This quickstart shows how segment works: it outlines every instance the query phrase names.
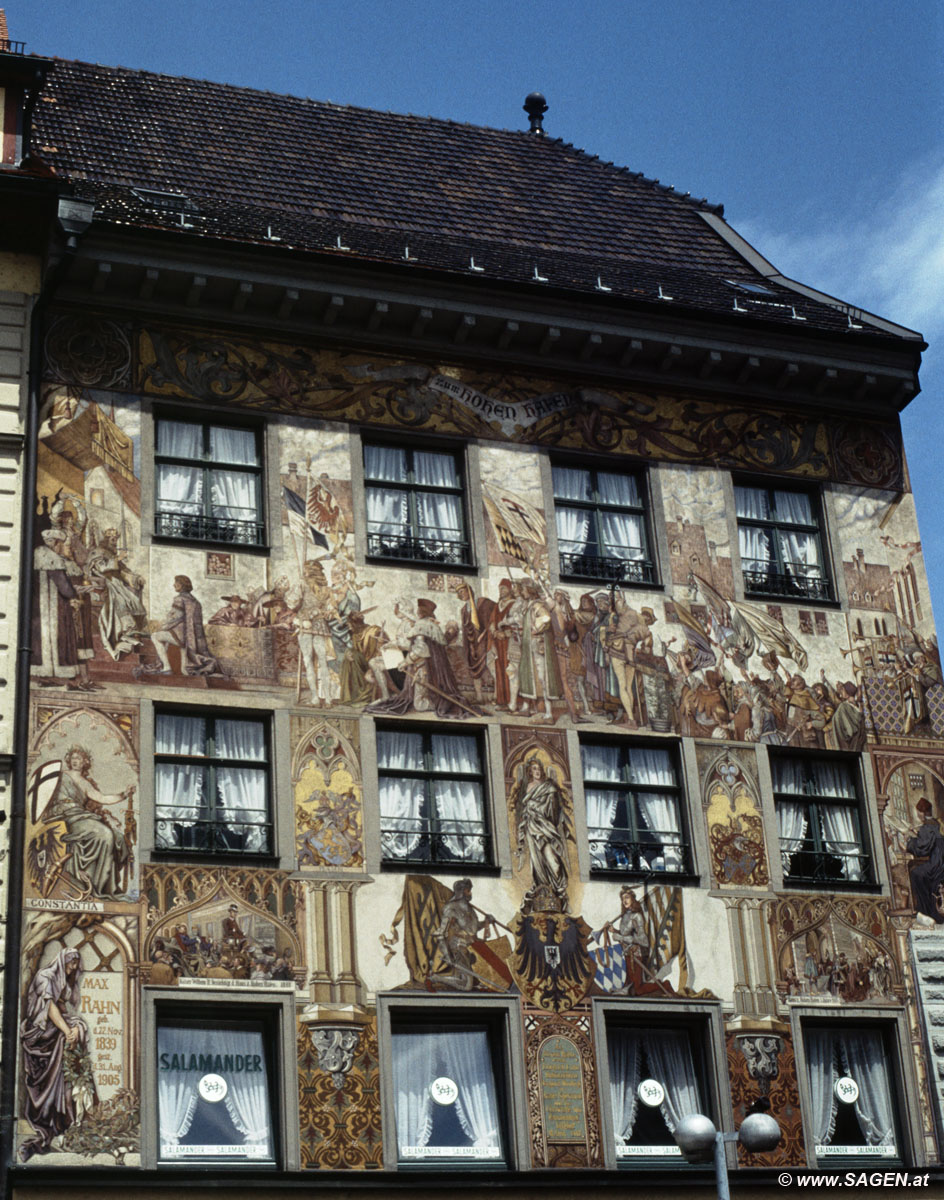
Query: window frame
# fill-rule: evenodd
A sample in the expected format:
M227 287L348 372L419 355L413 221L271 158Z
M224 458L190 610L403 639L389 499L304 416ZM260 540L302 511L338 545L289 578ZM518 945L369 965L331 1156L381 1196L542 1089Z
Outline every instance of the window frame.
M492 809L491 766L487 738L484 730L478 728L446 726L417 723L402 724L379 722L374 727L374 748L378 803L378 829L380 848L380 865L383 870L414 870L418 867L467 873L492 872L498 867L495 824ZM380 807L380 794L383 778L417 778L425 780L424 803L426 827L420 836L422 842L432 846L433 838L446 836L430 826L436 821L430 814L433 806L433 784L437 778L473 780L480 782L482 795L482 831L462 835L481 839L485 844L485 856L480 860L445 857L389 857L384 850L384 836L398 831L385 829ZM479 761L479 773L438 776L432 769L432 739L435 735L470 738L476 742ZM420 735L423 739L424 769L420 771L383 768L380 764L379 735L387 732Z
M432 995L377 994L377 1007L381 1085L381 1122L385 1171L413 1173L470 1170L477 1174L492 1171L503 1173L530 1169L530 1140L524 1084L524 1051L519 1006L516 998L469 995L453 999L439 993ZM396 1125L396 1090L393 1066L392 1033L396 1024L432 1028L436 1026L484 1026L490 1031L493 1062L498 1064L495 1081L500 1118L503 1124L505 1158L501 1161L435 1157L425 1160L401 1160Z
M790 1007L791 1030L797 1065L797 1075L807 1166L827 1169L853 1165L862 1168L867 1161L877 1168L903 1164L921 1166L926 1164L923 1129L913 1104L909 1105L908 1098L919 1094L907 1018L904 1009L897 1007L858 1004L844 1008L842 1014L832 1014L821 1005L793 1003ZM817 1156L815 1132L811 1127L812 1102L805 1035L810 1028L824 1028L834 1024L840 1029L846 1029L850 1021L862 1028L880 1030L884 1039L893 1114L896 1118L897 1156L886 1158L877 1155L835 1156Z
M561 581L584 585L616 584L632 588L652 589L661 586L653 527L653 498L648 472L643 465L628 468L625 463L591 462L555 456L549 459L549 487L554 516L553 525L557 546L558 576ZM558 524L558 512L569 510L590 511L594 532L594 544L601 550L605 545L602 529L602 517L605 512L627 513L640 518L644 544L645 557L641 559L625 559L614 556L581 554L568 555L560 549L562 541ZM594 499L589 501L572 500L558 497L554 484L554 468L589 472ZM611 504L599 498L598 477L601 473L633 478L640 501L639 505ZM587 571L573 570L574 566L581 561L587 564ZM570 558L569 569L565 566L565 558ZM604 564L616 564L609 570ZM639 571L631 570L637 564Z
M734 476L732 495L737 547L744 598L811 605L835 606L838 602L835 577L831 562L830 545L822 489L817 486L801 486L790 480ZM737 513L737 488L766 492L770 511L776 511L774 493L778 491L803 495L808 498L816 523L808 526L782 520L740 517ZM821 575L819 579L804 578L804 583L815 586L799 586L797 578L785 570L778 533L791 532L814 533L819 553ZM740 548L740 531L742 527L769 530L776 536L770 538L777 570L764 572L747 570ZM771 587L764 586L758 581L761 576L768 580L777 580ZM759 577L757 583L751 584L751 575Z
M244 421L210 410L203 419L196 418L193 413L160 409L153 413L153 538L160 542L204 545L226 548L234 552L268 550L266 446L265 429L258 423ZM214 470L253 474L256 478L257 509L255 521L236 522L229 518L213 518L210 474ZM161 464L201 467L203 475L203 514L177 514L161 509L158 490ZM257 460L255 464L232 464L209 459L210 429L215 428L253 433ZM204 456L198 461L159 452L159 427L162 422L196 425L201 428ZM245 539L226 535L227 524L253 526L254 537ZM182 524L177 530L171 526L174 518ZM162 527L164 518L170 519L168 528ZM192 523L191 529L183 528L186 522Z
M151 802L150 823L152 863L184 860L188 862L221 863L234 867L243 863L272 865L280 857L276 817L277 803L275 714L233 707L209 707L157 702L152 709L150 793ZM166 715L189 716L213 723L219 720L256 721L262 726L265 746L265 770L266 828L270 838L266 850L210 850L201 847L157 846L157 765L162 762L204 764L208 769L208 783L215 779L215 769L219 763L258 766L250 760L223 760L216 758L166 754L157 750L157 718Z
M205 1179L207 1170L239 1176L249 1171L274 1172L299 1170L301 1165L297 1120L292 1119L297 1109L297 1055L294 993L271 994L225 991L211 987L188 989L184 997L179 989L144 985L142 989L142 1092L141 1164L143 1168L178 1175L188 1172ZM157 1050L157 1032L160 1022L168 1016L203 1021L249 1020L263 1023L267 1060L270 1069L269 1102L275 1148L274 1161L185 1159L178 1163L160 1160L160 1149Z
M663 741L591 734L578 734L580 773L588 862L589 878L639 879L655 873L657 878L673 883L697 882L695 845L688 810L686 778L682 746L676 739ZM631 820L626 832L642 833L641 816L635 803L630 813L629 796L636 800L636 792L656 792L674 796L676 800L679 826L679 845L683 860L682 869L673 871L642 866L609 865L601 867L594 865L592 846L602 840L593 837L593 831L602 827L590 825L587 798L588 789L620 792L615 818L619 815L621 803ZM635 785L622 781L612 784L586 778L582 749L586 745L613 746L625 752L627 761L620 761L621 770L628 766L628 755L634 749L656 749L668 751L676 778L675 787L656 785ZM635 847L635 862L642 857L643 843L637 840L632 843ZM613 831L620 829L614 821Z
M864 785L861 755L815 750L785 750L769 747L768 752L777 848L784 886L790 888L872 892L880 887L876 858L874 835L869 826L867 803L868 794ZM823 875L796 875L782 866L784 838L781 834L778 806L783 801L795 802L799 799L807 804L807 828L801 847L791 853L818 857L821 861L829 857L842 861L842 855L828 850L819 815L823 808L841 806L853 809L853 818L858 836L858 851L846 851L846 857L857 857L864 876L859 880ZM776 790L775 765L776 760L812 763L819 761L848 767L856 798L832 797L811 793L787 793ZM807 776L807 785L812 786L812 775ZM806 849L806 841L814 843L810 849Z
M693 1046L701 1047L704 1072L703 1085L709 1116L720 1130L734 1128L721 1000L696 1002L664 998L657 1000L617 1000L595 997L592 1002L592 1021L596 1054L602 1134L605 1165L610 1170L642 1169L656 1171L690 1169L683 1156L634 1155L617 1158L611 1097L607 1032L613 1027L637 1027L643 1031L658 1026L664 1028L686 1028L691 1030ZM729 1170L737 1166L734 1146L729 1144L724 1147Z
M468 504L470 481L470 473L463 448L424 441L418 444L379 437L365 431L360 440L360 477L363 488L365 562L407 565L415 565L432 569L466 571L475 567L475 551L472 522ZM415 496L424 493L457 497L461 527L459 540L439 539L421 536ZM369 493L374 488L393 488L407 493L409 534L400 535L372 532L367 514ZM455 487L419 484L410 478L414 473L412 456L416 451L449 457L453 461L458 482ZM407 479L402 481L380 480L367 474L367 451L371 448L402 451L407 457ZM456 560L430 552L422 553L424 542L439 542L447 555L449 546L458 547ZM384 550L378 540L400 538L403 552Z

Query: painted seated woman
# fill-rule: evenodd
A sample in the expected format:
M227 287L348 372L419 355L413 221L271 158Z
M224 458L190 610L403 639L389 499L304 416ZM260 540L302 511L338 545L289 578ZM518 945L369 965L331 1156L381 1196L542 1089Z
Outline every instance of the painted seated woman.
M67 829L63 837L70 859L68 870L78 884L89 887L95 896L119 896L123 892L122 877L131 852L123 829L106 807L130 798L135 789L133 784L118 794L107 795L100 792L91 776L91 755L83 747L73 746L66 753L55 789L40 818L45 822L63 821Z

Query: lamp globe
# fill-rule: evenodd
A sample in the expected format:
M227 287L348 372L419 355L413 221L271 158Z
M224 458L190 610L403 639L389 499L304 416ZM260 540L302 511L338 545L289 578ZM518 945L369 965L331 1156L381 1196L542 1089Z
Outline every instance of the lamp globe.
M782 1139L782 1131L776 1120L768 1114L762 1113L754 1113L745 1118L738 1132L738 1138L742 1146L750 1153L760 1153L774 1150Z
M693 1163L709 1161L713 1156L717 1132L715 1125L708 1117L701 1114L694 1114L682 1118L677 1124L674 1135L675 1139L687 1161Z

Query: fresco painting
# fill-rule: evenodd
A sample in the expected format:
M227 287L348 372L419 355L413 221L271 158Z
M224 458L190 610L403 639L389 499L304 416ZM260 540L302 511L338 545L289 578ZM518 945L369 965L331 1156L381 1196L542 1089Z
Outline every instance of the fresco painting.
M20 1162L59 1164L90 1156L113 1165L134 1165L139 1155L138 1064L136 1057L138 1005L132 971L136 958L139 923L137 915L83 911L28 910L23 947L25 969L20 1031L23 1091L18 1156Z
M519 1007L526 1037L535 1166L598 1166L604 1161L589 1019L593 999L716 999L698 979L711 950L697 938L701 906L740 895L763 908L776 989L766 1027L728 1029L728 1063L737 1115L764 1101L776 1106L788 1140L764 1166L802 1160L803 1146L789 1018L791 1004L901 1006L907 995L899 932L944 924L944 688L911 498L904 492L897 428L796 413L786 419L704 398L592 387L428 363L62 316L49 331L37 478L23 993L19 1157L34 1164L137 1162L141 987L242 987L293 995L299 1008L299 1106L304 1167L360 1170L382 1166L376 1014L352 962L327 966L327 922L314 914L317 887L371 889L370 808L361 757L371 722L454 723L475 731L501 721L501 763L505 877L429 868L382 881L399 906L361 970L391 991L506 997ZM288 867L159 863L141 858L141 722L148 703L211 705L216 690L241 706L287 711L291 740ZM665 879L589 878L576 843L586 815L575 810L576 735L696 739L690 822L706 852L714 899ZM165 541L152 535L146 408L156 401L200 420L208 403L279 415L267 424L271 542L265 553ZM758 750L859 751L875 777L891 900L771 891L776 835L763 821ZM474 513L483 571L366 562L358 535L357 445L348 422L384 432L475 438L480 477ZM652 460L664 522L664 588L559 583L538 447ZM731 468L800 482L826 481L844 599L842 607L744 600L725 487ZM304 1006L340 996L342 974L363 1020L339 1067ZM547 1080L578 1060L583 1124L549 1137ZM337 910L356 945L353 892ZM55 1074L62 1102L44 1106L45 1072ZM53 1002L63 1023L40 1020Z
M769 921L775 937L778 976L777 987L782 999L829 1003L867 1001L871 1003L894 1003L903 999L904 989L896 940L883 902L836 896L808 895L780 899L769 903Z
M702 802L706 817L713 875L718 886L766 888L769 883L756 757L733 746L720 751L698 742L696 749L702 786Z
M299 867L358 868L364 865L363 794L359 761L358 730L355 721L311 723L299 718L293 718L293 780L296 818L295 829Z
M292 990L306 981L306 961L300 932L304 903L300 884L279 871L264 870L153 866L145 869L141 892L147 904L148 930L141 951L147 983L168 986L218 980L240 980Z

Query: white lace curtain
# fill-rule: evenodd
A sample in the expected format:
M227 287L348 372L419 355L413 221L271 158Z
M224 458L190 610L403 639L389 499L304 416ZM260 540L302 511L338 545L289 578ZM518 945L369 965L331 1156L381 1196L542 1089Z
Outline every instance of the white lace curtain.
M859 1095L854 1107L857 1121L866 1144L873 1146L894 1146L894 1122L883 1042L880 1032L873 1030L807 1030L804 1035L810 1082L813 1132L816 1143L829 1146L834 1135L838 1103L834 1089L838 1074L837 1056L844 1072L855 1081L859 1089Z
M209 470L211 515L216 518L243 521L256 520L260 509L258 473L235 470L229 467L258 465L257 441L253 431L211 426L209 456L211 460L227 467ZM187 515L201 515L204 511L205 470L201 467L158 462L157 467L157 506L160 511L172 511ZM204 460L204 427L198 424L160 420L158 424L157 455L183 458L198 463Z
M203 513L203 497L204 475L203 468L159 462L157 466L157 507L159 511L172 511L187 515L198 515ZM181 422L160 420L157 427L157 454L199 462L203 459L203 430L200 425Z
M614 1121L614 1135L624 1144L631 1142L637 1113L636 1092L641 1072L641 1051L644 1051L651 1077L662 1085L665 1095L660 1111L670 1133L674 1133L677 1124L683 1117L704 1111L687 1031L667 1029L612 1030L608 1036L611 1098Z
M408 479L408 457L405 449L387 447L366 446L364 452L368 531L405 537L411 533L408 493L400 489L372 486L372 481L403 483ZM457 541L462 537L461 496L419 490L414 493L416 502L416 535L436 540ZM416 450L413 454L413 482L419 487L443 487L458 488L460 484L454 456Z
M165 1056L180 1055L189 1060L190 1055L251 1056L261 1061L262 1071L217 1071L227 1082L227 1094L222 1102L244 1145L253 1147L253 1157L269 1157L272 1153L272 1134L264 1042L261 1032L252 1030L165 1027L158 1028L158 1063ZM199 1099L197 1088L202 1073L198 1071L179 1071L158 1069L159 1124L162 1155L172 1157L176 1146L190 1131Z
M423 1150L432 1146L434 1107L429 1085L440 1076L451 1079L459 1088L454 1110L460 1126L471 1145L481 1151L477 1157L499 1158L501 1154L497 1097L487 1031L474 1029L437 1032L425 1030L404 1030L393 1033L392 1052L396 1099L396 1119L398 1143L401 1156L407 1158L423 1157ZM458 1150L462 1148L439 1146L440 1150Z
M178 844L174 825L186 828L193 826L200 816L205 804L205 766L201 764L182 764L157 761L155 768L155 814L156 846L161 849L174 849ZM202 718L170 714L158 714L155 723L155 754L204 757L206 751L205 722Z
M433 777L433 804L445 845L452 855L467 861L482 861L486 858L484 801L481 781ZM432 762L435 775L477 774L480 770L477 740L473 737L463 736L432 735Z
M424 830L422 812L425 790L423 780L384 775L384 771L423 770L423 747L421 735L380 730L377 735L377 745L379 780L379 800L382 854L386 858L406 858L419 846Z
M433 735L431 744L433 817L443 836L443 842L451 855L467 861L482 861L486 858L484 797L481 781L447 777L463 774L478 774L481 768L476 738L459 735ZM385 775L384 771L424 771L423 737L417 734L380 731L377 737L382 850L386 858L403 858L415 851L431 823L422 811L426 792L424 780Z
M592 866L607 867L606 848L610 840L621 840L614 827L620 792L613 788L593 788L593 782L622 783L676 787L676 777L671 755L666 751L655 748L634 748L628 751L613 745L583 745L582 751L588 831ZM635 791L633 797L627 797L627 803L636 803L642 823L650 834L661 843L661 855L653 855L652 867L669 871L681 871L684 861L677 797L669 793Z
M222 821L235 833L243 837L243 849L249 852L264 852L269 849L267 788L266 747L265 730L261 721L216 720L216 753L219 758L262 764L255 767L219 766L217 776Z
M640 1053L639 1036L631 1031L611 1030L607 1038L610 1094L614 1136L618 1146L627 1144L631 1141L638 1107L638 1085L640 1081Z
M773 789L779 795L796 795L819 799L857 801L856 784L851 770L844 763L778 758L772 761ZM856 818L857 804L830 803L817 805L821 827L819 831L826 849L840 859L843 877L853 881L861 881L865 876ZM784 870L789 872L789 863L801 846L807 830L808 805L778 798L777 806Z
M807 810L805 804L787 800L778 800L776 805L779 829L781 857L784 874L789 874L793 856L802 846L808 827Z
M222 822L235 834L244 836L243 849L262 853L269 849L266 750L264 724L259 721L227 720L216 720L216 754L218 758L261 764L253 767L220 766L216 772ZM155 769L156 843L159 848L170 849L177 845L175 826L189 828L208 813L208 799L206 795L206 762L183 764L157 761ZM191 756L205 760L207 753L206 723L205 718L159 713L155 725L155 751L157 755Z
M552 470L555 499L564 503L555 507L559 547L563 554L589 554L607 557L636 560L645 558L644 528L641 514L603 510L601 514L600 546L596 544L597 534L592 523L590 510L566 507L566 500L593 502L590 471L554 466ZM603 504L633 507L641 507L636 479L630 476L599 472L597 476L597 499Z
M787 574L805 578L820 578L822 574L817 534L798 529L782 528L775 530L740 525L739 530L739 550L744 570L763 572L774 562L773 536L779 537L780 556ZM774 490L775 515L771 510L768 493L763 489L735 486L737 516L746 520L776 520L780 526L814 526L816 522L809 496L803 493Z

